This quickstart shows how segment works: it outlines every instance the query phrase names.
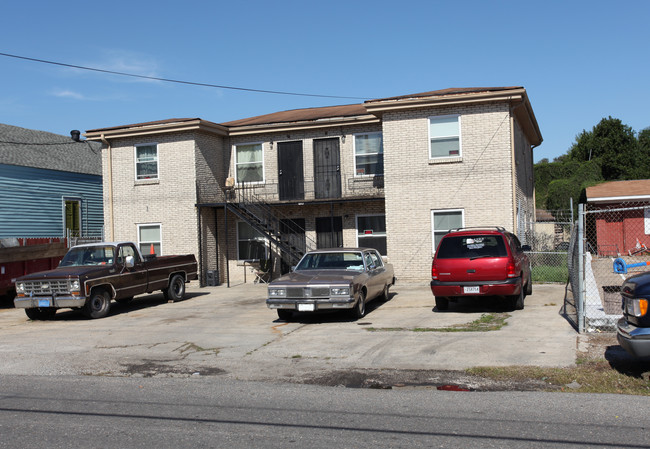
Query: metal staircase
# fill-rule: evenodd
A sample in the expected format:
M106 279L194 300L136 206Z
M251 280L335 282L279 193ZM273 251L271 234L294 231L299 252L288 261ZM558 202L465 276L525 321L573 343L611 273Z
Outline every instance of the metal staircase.
M227 209L249 224L268 239L276 255L289 266L295 265L302 257L306 251L316 249L316 242L306 236L304 229L297 225L294 221L280 213L277 209L272 207L256 194L251 186L242 183L236 188L225 190Z

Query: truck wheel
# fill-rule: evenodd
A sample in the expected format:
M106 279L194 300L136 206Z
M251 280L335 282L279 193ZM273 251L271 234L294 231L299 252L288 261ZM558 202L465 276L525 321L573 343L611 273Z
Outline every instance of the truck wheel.
M525 291L523 285L521 289L519 295L515 295L511 297L511 299L512 305L514 310L522 310L524 309L524 305Z
M25 308L25 312L28 318L32 320L48 320L53 319L56 313L57 308Z
M83 308L83 312L86 317L93 319L102 318L108 315L110 308L110 297L106 291L102 289L98 289L93 291L90 298L86 302Z
M290 321L293 315L293 311L286 309L277 309L278 318L283 321Z
M185 282L182 276L176 273L171 279L168 288L164 291L165 295L165 299L171 302L182 300L185 294Z
M359 297L357 303L352 310L351 313L353 319L357 320L365 316L366 310L366 295L364 290L360 290Z
M438 311L444 311L448 309L449 305L449 299L446 297L435 297L435 301L436 307Z

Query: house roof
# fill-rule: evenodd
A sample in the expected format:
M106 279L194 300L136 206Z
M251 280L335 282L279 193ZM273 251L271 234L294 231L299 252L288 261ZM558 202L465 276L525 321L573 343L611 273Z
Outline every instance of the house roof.
M85 135L88 139L99 140L103 137L110 138L194 129L200 128L221 134L233 136L263 132L274 132L325 127L380 123L380 117L386 110L403 109L471 103L502 101L511 103L514 114L531 144L535 146L541 144L542 138L537 122L527 97L526 90L518 85L513 87L486 87L452 88L413 94L369 100L361 104L355 104L286 110L217 124L197 118L171 119L114 127L88 130Z
M0 164L20 166L95 175L102 175L101 160L101 143L91 142L83 140L79 142L74 141L71 137L47 132L23 128L4 124L0 124Z
M586 189L587 202L609 202L632 201L645 201L650 200L650 178L643 180L612 181L599 184Z
M296 122L310 121L357 116L365 116L369 115L365 107L361 104L353 104L351 105L331 106L314 108L298 109L278 112L222 123L223 126L232 127Z

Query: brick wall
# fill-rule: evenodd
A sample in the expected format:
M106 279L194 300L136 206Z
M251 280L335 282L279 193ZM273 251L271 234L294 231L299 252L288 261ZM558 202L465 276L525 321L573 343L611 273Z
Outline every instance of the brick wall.
M385 113L383 119L387 229L389 254L399 279L418 281L430 281L430 266L433 253L431 211L452 209L464 211L464 226L500 225L510 229L514 228L510 118L508 104L495 104L454 107L443 107ZM435 163L429 160L428 128L430 116L460 114L461 132L461 156L444 163Z

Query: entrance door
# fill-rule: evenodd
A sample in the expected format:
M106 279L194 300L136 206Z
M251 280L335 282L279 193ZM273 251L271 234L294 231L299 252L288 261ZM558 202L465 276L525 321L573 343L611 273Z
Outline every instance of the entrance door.
M315 198L341 198L340 157L339 138L330 138L326 139L313 140L314 161Z
M277 144L278 152L278 166L279 200L299 200L304 199L304 183L303 164L302 141L294 142L280 142Z
M69 235L72 237L81 237L81 212L80 201L76 200L64 200L65 204L65 230L66 236Z
M317 217L315 223L316 227L317 247L318 249L325 248L334 248L343 246L342 225L342 216L335 216L333 217Z

